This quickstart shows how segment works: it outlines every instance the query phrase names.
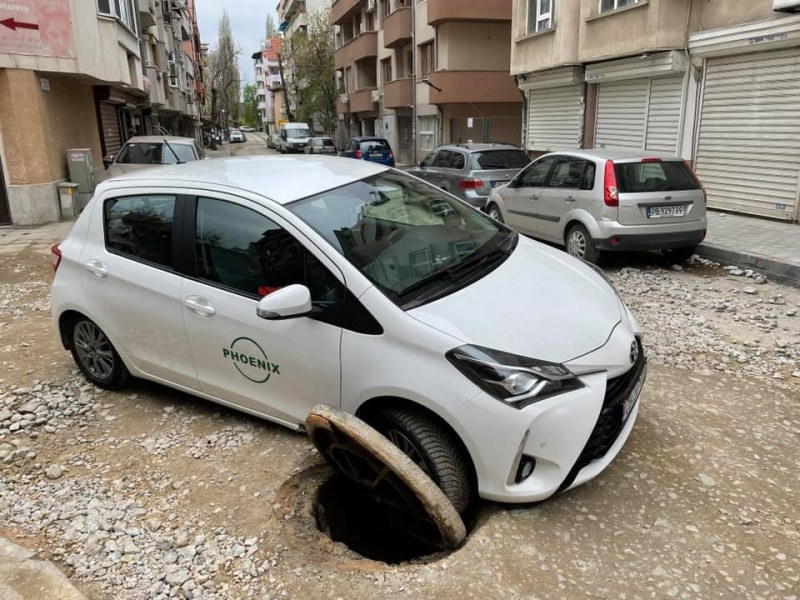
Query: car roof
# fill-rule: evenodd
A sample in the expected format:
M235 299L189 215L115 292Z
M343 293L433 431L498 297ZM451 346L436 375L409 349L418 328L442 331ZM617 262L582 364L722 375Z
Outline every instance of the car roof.
M609 148L603 148L599 149L574 150L560 151L554 151L548 154L559 154L587 158L618 161L622 162L627 161L639 161L643 158L651 157L666 160L680 160L676 156L671 154L638 150L633 150Z
M135 136L128 139L125 143L154 143L167 141L168 143L185 144L190 144L195 142L196 140L190 137L170 136L160 136L155 135L151 136Z
M377 136L356 136L350 139L360 141L375 141L379 140L384 141L388 141L385 137Z
M107 184L165 185L189 185L193 186L214 185L224 186L257 194L281 204L285 204L360 180L366 177L387 171L388 167L367 161L358 161L346 158L330 157L319 158L314 155L286 156L261 155L257 156L224 157L190 162L178 165L172 165L157 169L126 174L107 180Z
M520 148L512 144L500 143L464 143L460 144L444 144L436 148L435 150L446 149L459 149L466 150L470 152L474 152L492 150L510 150L508 149L524 151Z

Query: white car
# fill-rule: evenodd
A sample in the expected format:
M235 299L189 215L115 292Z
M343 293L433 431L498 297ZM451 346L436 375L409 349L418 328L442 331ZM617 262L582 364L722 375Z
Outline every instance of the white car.
M205 159L205 154L202 148L194 138L169 136L136 136L129 139L121 148L117 155L107 155L104 159L107 169L102 179L106 179L131 172L200 160Z
M63 342L86 377L99 387L120 388L133 376L149 379L299 430L310 408L323 401L357 415L384 433L423 468L462 512L477 492L484 498L506 502L535 502L596 477L618 454L633 428L647 368L636 321L602 273L584 262L518 234L439 189L402 172L368 162L336 158L263 156L215 159L119 178L101 184L65 240L53 248L58 260L52 290L52 315Z
M229 133L229 143L240 142L244 142L246 139L245 135L240 130L236 129L231 129Z

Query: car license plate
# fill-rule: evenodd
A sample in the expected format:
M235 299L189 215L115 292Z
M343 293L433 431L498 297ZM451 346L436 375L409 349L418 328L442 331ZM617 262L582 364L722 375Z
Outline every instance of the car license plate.
M685 216L685 205L673 205L671 206L657 206L647 207L647 217L651 219L660 218L664 218L681 217Z
M640 395L646 378L647 369L645 368L642 372L636 385L630 394L625 400L623 404L623 422L626 422Z
M371 153L369 154L370 158L383 158L383 153L377 152L379 153Z
M490 185L494 188L507 184L509 180L496 180L498 181L492 181Z

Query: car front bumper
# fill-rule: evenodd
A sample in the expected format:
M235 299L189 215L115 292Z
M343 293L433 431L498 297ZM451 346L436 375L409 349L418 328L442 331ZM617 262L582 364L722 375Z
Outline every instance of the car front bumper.
M632 329L620 322L604 346L566 365L580 374L584 388L541 401L518 411L483 393L454 412L460 433L470 451L476 470L480 496L486 499L508 503L536 502L590 480L607 467L623 447L634 426L639 406L638 398L646 378L646 361L643 351L633 365L630 360L631 342L635 339ZM535 462L532 474L521 481L516 481L521 462ZM629 413L625 415L626 400Z
M701 220L685 223L628 226L613 222L597 222L600 229L600 236L593 240L597 249L607 251L629 251L667 249L696 246L705 239L707 227L707 221L704 216Z

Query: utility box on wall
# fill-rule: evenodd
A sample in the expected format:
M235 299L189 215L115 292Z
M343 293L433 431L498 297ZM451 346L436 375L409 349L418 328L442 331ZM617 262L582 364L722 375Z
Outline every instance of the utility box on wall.
M69 176L71 182L78 184L77 192L85 194L90 194L94 191L95 185L93 171L93 162L91 149L87 148L73 148L67 150L67 157Z

